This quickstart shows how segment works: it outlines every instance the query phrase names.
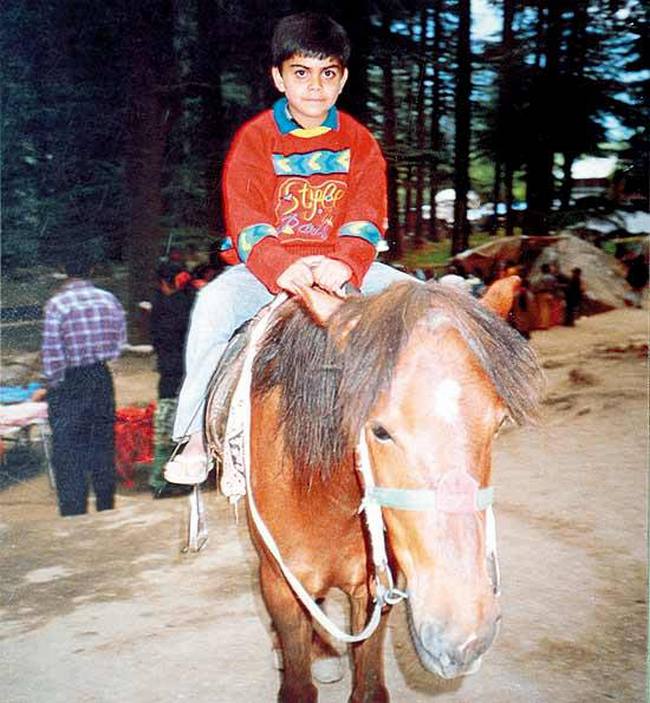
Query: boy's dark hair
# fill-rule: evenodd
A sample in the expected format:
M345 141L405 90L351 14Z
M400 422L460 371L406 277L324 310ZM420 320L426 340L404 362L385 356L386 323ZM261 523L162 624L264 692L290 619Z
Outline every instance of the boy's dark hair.
M350 41L344 28L327 15L319 13L303 12L285 17L277 23L271 40L272 65L280 69L284 61L295 55L300 55L321 60L330 57L337 59L344 68L348 65L350 53Z

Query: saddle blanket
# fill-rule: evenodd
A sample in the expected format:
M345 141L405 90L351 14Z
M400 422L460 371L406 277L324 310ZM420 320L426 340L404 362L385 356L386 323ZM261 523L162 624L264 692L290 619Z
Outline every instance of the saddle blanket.
M254 318L232 338L220 361L210 385L206 416L209 427L207 432L213 453L221 463L220 490L233 504L246 494L246 470L250 425L252 372L253 362L275 310L287 300L286 294L279 294L270 304L260 310Z

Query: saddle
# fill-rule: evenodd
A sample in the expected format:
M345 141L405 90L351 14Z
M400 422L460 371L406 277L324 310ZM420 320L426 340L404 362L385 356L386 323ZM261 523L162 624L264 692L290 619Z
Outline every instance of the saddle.
M248 321L234 332L217 365L208 385L204 419L205 434L208 451L218 463L222 464L227 423L230 412L231 403L236 386L241 374L246 349L250 340L253 321Z
M260 321L275 306L275 301L260 310L256 316L235 331L217 365L208 386L204 418L205 436L209 454L214 458L220 480L219 485L222 492L233 504L246 494L244 447L246 421L250 408L249 404L250 388L241 386L240 381L249 346L254 343L253 332Z

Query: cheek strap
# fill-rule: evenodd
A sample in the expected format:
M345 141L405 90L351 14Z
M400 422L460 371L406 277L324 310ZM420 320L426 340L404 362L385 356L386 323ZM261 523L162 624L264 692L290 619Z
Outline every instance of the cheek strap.
M421 511L435 510L450 514L470 514L485 511L485 550L490 578L496 595L500 594L500 577L496 541L496 522L493 508L494 494L494 487L480 488L478 482L468 473L460 469L448 472L441 479L436 489L407 489L376 486L370 464L368 449L362 429L357 451L357 466L363 478L364 492L360 511L365 511L373 553L373 560L378 571L384 571L387 565L387 559L383 534L385 530L381 507L400 510Z

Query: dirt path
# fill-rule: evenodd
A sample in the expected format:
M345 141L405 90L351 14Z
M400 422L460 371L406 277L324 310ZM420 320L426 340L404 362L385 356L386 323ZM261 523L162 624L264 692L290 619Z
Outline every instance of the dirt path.
M393 609L386 651L388 681L393 701L456 703L573 703L645 700L646 577L647 381L644 346L648 331L647 311L621 310L582 320L575 329L558 328L533 336L548 372L549 386L542 428L507 430L498 441L494 465L505 615L502 630L478 675L445 683L421 669L409 641L402 606ZM223 498L207 493L211 540L200 555L183 556L179 552L186 500L152 501L146 493L120 494L116 511L63 520L57 516L54 497L43 475L0 493L0 698L8 703L155 703L190 700L196 703L274 701L279 678L272 667L266 615L256 586L256 564L243 521L236 525ZM120 404L153 399L156 384L150 360L130 359L118 363L117 384ZM347 701L349 673L343 682L319 688L323 703Z

